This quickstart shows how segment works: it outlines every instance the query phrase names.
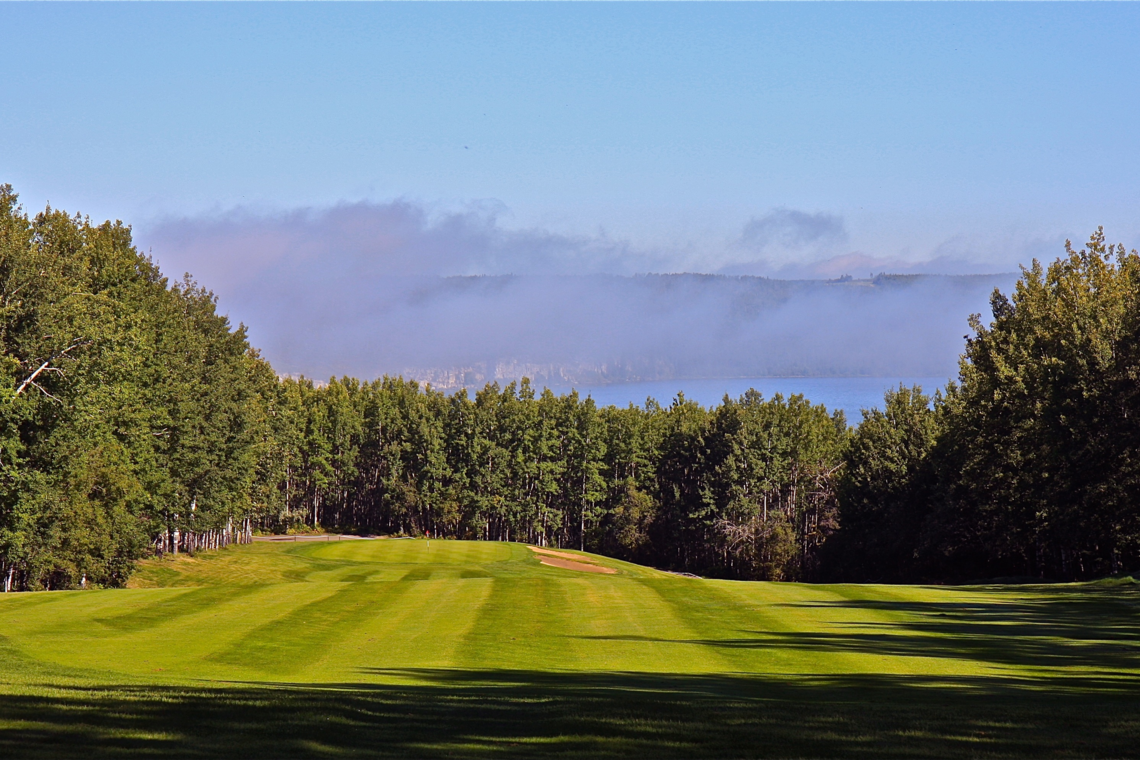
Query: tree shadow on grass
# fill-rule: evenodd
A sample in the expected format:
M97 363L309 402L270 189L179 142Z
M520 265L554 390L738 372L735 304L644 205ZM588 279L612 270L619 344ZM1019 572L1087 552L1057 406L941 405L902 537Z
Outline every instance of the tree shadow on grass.
M1095 668L1136 676L1140 671L1140 584L1108 585L1081 584L1072 586L998 587L984 589L991 601L925 602L858 599L795 604L788 606L819 609L844 609L893 613L895 621L851 624L851 628L878 629L875 633L810 634L789 645L886 654L964 658L1004 665L1055 668ZM978 589L959 588L964 595Z
M386 683L205 683L200 686L59 686L60 680L23 671L22 685L0 684L0 757L36 758L179 757L412 757L527 758L539 756L588 757L1140 757L1140 595L1134 587L1002 588L981 601L973 597L930 602L848 599L790 606L883 612L870 622L832 622L825 632L742 631L736 638L685 640L690 645L738 649L797 648L806 651L968 659L1008 667L1011 676L946 677L880 674L815 676L550 672L477 670L370 670L360 680Z
M1140 755L1140 691L1134 682L1092 677L1053 685L1012 679L903 677L882 675L827 677L433 670L376 671L369 676L405 680L401 686L358 683L306 684L236 684L195 687L123 686L26 689L24 694L0 693L0 756L25 758L186 757L424 757L517 758L541 756L600 757L993 757L1090 756L1135 757Z
M938 601L923 602L860 598L783 604L773 606L821 611L842 609L889 614L850 622L832 621L826 631L739 630L742 635L730 638L670 639L636 636L600 636L583 638L681 644L733 650L794 650L821 653L852 653L891 657L949 658L1055 673L1059 679L1074 669L1097 672L1120 680L1140 678L1140 585L1121 586L1017 587L986 589L988 600Z

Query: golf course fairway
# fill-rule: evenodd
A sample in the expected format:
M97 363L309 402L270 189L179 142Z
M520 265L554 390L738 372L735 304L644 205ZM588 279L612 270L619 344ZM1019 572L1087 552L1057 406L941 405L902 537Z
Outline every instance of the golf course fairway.
M578 552L541 553L521 544L383 539L260 544L143 563L128 589L0 594L0 757L242 757L441 756L468 757L790 757L1140 757L1140 585L1130 579L1071 585L942 587L757 583L694 579Z

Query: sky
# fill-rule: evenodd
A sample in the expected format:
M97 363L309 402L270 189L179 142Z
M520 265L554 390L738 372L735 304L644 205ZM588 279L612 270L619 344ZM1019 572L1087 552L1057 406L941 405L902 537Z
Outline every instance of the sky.
M1060 253L1065 238L1082 241L1100 224L1111 239L1140 246L1140 3L727 3L28 4L0 2L0 45L7 67L0 81L0 181L13 184L29 211L52 206L131 223L138 243L169 273L192 272L255 337L278 342L248 293L265 283L324 264L351 277L482 275L570 275L696 272L797 277L866 276L873 272L996 273Z

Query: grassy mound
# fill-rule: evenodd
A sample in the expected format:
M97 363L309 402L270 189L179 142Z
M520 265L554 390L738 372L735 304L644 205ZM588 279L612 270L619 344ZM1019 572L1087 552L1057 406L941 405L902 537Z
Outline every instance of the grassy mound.
M553 567L522 544L410 540L258 544L146 564L127 590L0 595L0 754L14 757L191 756L576 756L1136 756L1140 751L1140 592L1136 584L949 588L742 583L685 578L587 554ZM581 565L614 569L616 573L584 572Z

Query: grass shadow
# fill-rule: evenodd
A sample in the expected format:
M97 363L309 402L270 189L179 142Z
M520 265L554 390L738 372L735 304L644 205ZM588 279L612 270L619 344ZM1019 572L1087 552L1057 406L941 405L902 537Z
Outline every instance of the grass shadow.
M0 756L28 758L185 757L414 757L517 758L541 756L603 757L1080 757L1093 756L1136 757L1140 752L1140 692L1135 683L1095 677L1053 685L1011 679L906 677L881 675L826 677L434 670L387 670L366 675L406 681L403 686L362 683L165 686L45 687L0 695Z
M825 631L785 631L741 629L736 637L670 639L641 636L588 636L580 638L682 644L729 650L794 650L818 653L850 653L888 657L922 657L974 661L1065 676L1065 671L1095 671L1118 680L1136 679L1140 673L1140 585L1116 585L1081 584L1072 586L1010 587L986 588L987 600L927 601L857 598L777 604L773 608L871 612L888 613L873 619L868 615L849 623L831 621ZM960 589L964 594L978 589Z
M986 587L987 601L976 600L928 602L859 599L791 604L797 608L842 609L891 613L892 622L851 624L861 629L877 629L876 633L806 634L780 637L783 646L898 655L961 658L1003 665L1053 668L1089 668L1113 671L1140 671L1140 584L1081 584L1072 586ZM964 596L978 589L957 588Z

